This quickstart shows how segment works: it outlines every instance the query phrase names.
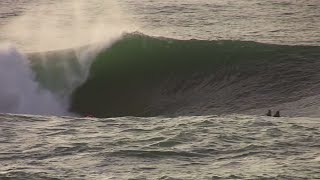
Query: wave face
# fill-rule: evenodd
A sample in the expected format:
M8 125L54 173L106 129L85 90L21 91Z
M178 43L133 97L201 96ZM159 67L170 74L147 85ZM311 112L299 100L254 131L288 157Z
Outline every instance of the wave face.
M195 115L234 113L241 113L263 108L273 107L292 102L308 97L317 95L320 88L320 77L318 72L320 52L320 47L310 46L294 46L263 44L254 42L234 41L181 40L151 37L141 34L135 33L125 35L122 39L113 44L110 48L99 53L94 60L90 69L89 76L85 83L75 90L72 96L71 110L81 114L90 114L99 117L124 116ZM296 110L288 113L294 114Z

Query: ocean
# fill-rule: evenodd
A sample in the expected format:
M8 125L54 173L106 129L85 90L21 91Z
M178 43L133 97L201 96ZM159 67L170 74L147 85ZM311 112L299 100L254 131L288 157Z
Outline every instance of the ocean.
M0 0L0 179L157 179L161 180L226 179L320 179L320 127L319 114L320 96L320 75L318 69L320 64L320 1L314 0L283 1L269 0L197 0L166 0L162 1L144 0L103 1L97 0L42 0ZM280 111L281 117L270 117L265 115L268 110Z

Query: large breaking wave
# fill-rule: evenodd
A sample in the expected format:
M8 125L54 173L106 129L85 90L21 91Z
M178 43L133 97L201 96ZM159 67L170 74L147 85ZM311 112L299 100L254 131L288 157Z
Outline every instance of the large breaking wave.
M320 77L318 72L320 52L320 47L312 46L293 46L264 44L255 42L231 41L181 40L157 37L152 37L138 33L133 33L125 35L110 47L93 54L88 61L82 61L78 53L89 47L82 47L82 50L65 50L27 54L36 80L41 88L49 90L53 95L67 100L62 107L70 111L83 115L93 115L99 117L126 116L155 116L200 115L234 113L261 113L267 108L276 108L284 111L288 115L300 115L315 116L319 99L317 95L320 88Z
M152 37L136 33L126 35L106 50L100 53L93 62L88 79L73 93L71 106L71 110L83 114L93 114L98 117L121 116L131 115L136 116L179 115L196 115L251 112L255 109L274 107L288 111L287 114L298 115L299 108L291 111L282 104L293 102L318 94L320 77L318 72L320 52L320 47L304 46L290 46L265 44L253 42L230 41L181 40ZM303 106L309 103L304 101Z

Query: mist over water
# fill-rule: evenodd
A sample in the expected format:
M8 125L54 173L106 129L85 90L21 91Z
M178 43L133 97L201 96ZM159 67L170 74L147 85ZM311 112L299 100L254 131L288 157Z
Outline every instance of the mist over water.
M4 24L1 28L2 31L0 35L9 41L16 43L23 49L29 51L45 51L59 49L73 48L85 45L97 43L106 43L114 38L119 37L125 30L134 29L125 16L116 1L111 1L103 2L95 0L90 2L85 0L69 0L65 1L51 1L31 2L23 7L25 8L21 15L12 17L8 17L8 22Z
M0 111L13 113L48 114L61 115L68 111L69 103L69 97L74 89L81 85L87 78L92 61L97 54L102 50L110 46L115 40L119 39L125 30L134 29L126 19L116 0L104 2L98 1L72 0L67 1L32 1L28 2L20 1L15 4L5 1L1 2L1 15L6 21L0 25L0 43L13 45L3 45L5 50L1 50L0 59L1 67L6 68L1 64L10 63L13 69L9 69L1 71L3 76L0 82L1 86L6 88L1 89L3 100L1 104L3 106ZM48 71L46 75L51 84L58 84L57 77L64 79L58 92L48 86L39 83L39 74L32 72L30 64L34 53L30 55L30 52L37 52L37 63L41 65L42 71L49 70L54 65L59 68L59 74L55 71ZM43 103L42 109L47 109L36 111L37 107L28 106L31 102L39 106ZM52 50L64 50L51 57L49 55ZM75 62L78 65L76 74L73 70ZM25 99L29 96L29 100L21 100L21 97ZM28 75L24 77L25 71L28 71ZM47 99L43 101L44 93ZM13 9L21 7L19 11ZM12 88L19 90L12 92ZM24 86L30 87L31 89L24 88Z

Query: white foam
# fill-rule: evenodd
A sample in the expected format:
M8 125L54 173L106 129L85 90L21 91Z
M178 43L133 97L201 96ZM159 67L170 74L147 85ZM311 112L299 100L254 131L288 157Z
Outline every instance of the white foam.
M40 88L38 84L34 79L35 76L30 68L28 59L13 46L11 45L2 45L0 48L0 112L3 113L35 114L42 115L67 115L66 111L67 107L58 101L60 100L47 90Z

